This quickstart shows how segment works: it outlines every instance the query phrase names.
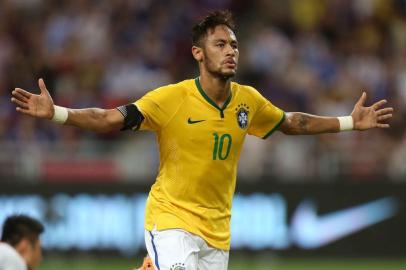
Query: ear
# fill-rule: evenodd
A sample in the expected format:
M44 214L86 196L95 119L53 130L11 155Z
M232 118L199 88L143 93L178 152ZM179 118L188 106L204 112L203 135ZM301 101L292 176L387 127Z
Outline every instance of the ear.
M29 248L30 246L29 240L25 238L23 238L16 246L15 244L15 249L16 249L18 253L23 254L25 254Z
M203 53L202 48L196 46L192 46L192 50L191 48L192 54L193 56L196 61L201 62L203 59Z

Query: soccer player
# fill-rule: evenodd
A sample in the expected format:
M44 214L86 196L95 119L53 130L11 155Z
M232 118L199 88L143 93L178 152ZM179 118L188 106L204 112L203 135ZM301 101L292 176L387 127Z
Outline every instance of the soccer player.
M382 100L368 107L364 105L367 94L363 93L349 116L339 117L324 117L297 112L285 112L271 103L252 87L239 84L231 80L237 71L239 55L238 43L234 31L234 25L230 11L215 11L193 26L193 44L191 52L199 67L200 77L161 87L150 92L133 103L113 109L88 108L84 109L72 109L55 106L43 80L39 80L40 95L35 95L17 87L12 93L12 100L17 106L16 111L39 118L50 119L59 123L99 132L107 132L115 130L150 130L156 132L159 146L160 158L159 173L147 199L145 223L145 240L148 252L156 269L162 270L177 269L207 269L214 270L227 269L229 254L231 205L236 182L237 164L245 136L249 134L265 139L276 130L289 134L311 134L390 127L385 121L392 117L393 108L382 108L386 101Z
M22 215L14 215L8 217L5 221L3 227L0 245L0 270L36 270L38 265L42 258L41 247L40 234L43 233L44 229L43 225L38 221L28 216Z

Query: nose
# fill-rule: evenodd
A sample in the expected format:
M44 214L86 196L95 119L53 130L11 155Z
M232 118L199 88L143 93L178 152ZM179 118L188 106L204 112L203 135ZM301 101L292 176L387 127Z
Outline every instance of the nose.
M227 45L226 56L231 57L229 56L234 57L236 54L235 49L229 44Z

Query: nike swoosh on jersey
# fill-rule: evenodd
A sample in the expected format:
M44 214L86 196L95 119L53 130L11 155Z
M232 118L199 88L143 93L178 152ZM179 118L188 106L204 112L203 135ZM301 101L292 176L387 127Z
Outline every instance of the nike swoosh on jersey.
M292 237L297 245L305 249L311 249L320 247L355 233L373 225L395 216L398 210L398 201L392 197L388 197L377 200L357 206L337 211L321 216L317 216L317 212L315 204L310 200L306 200L301 203L293 214L291 227Z
M206 120L193 120L190 118L188 118L188 124L193 124L205 121Z

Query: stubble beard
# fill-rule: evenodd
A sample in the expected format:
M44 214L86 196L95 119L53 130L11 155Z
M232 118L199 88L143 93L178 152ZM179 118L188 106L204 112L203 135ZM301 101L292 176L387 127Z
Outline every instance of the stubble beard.
M205 67L209 74L216 78L218 78L225 81L230 79L234 77L235 75L235 73L233 72L224 72L220 69L222 68L212 68L208 65L205 65Z
M204 66L206 70L209 74L215 78L217 78L226 81L234 77L236 73L237 72L224 72L221 70L221 66L220 66L217 68L216 68L214 63L206 54L205 57L206 61L204 61Z

